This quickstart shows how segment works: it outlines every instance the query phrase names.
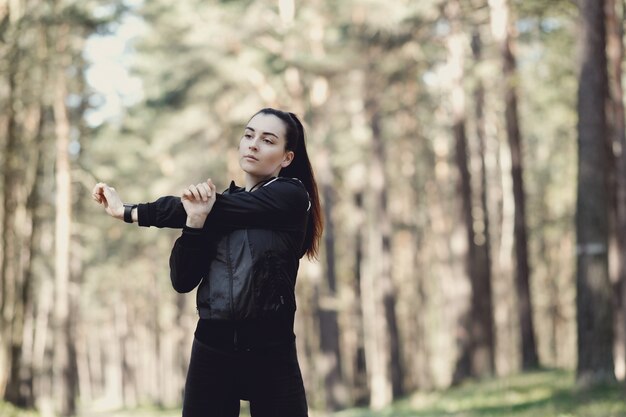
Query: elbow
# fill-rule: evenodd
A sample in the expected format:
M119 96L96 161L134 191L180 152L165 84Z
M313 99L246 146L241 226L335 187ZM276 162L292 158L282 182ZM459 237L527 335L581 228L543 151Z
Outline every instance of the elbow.
M174 289L176 292L181 294L188 293L194 288L192 287L190 287L179 284L172 282L172 285Z
M199 281L189 279L184 276L180 276L173 271L171 271L170 275L172 286L176 292L181 293L188 293L192 291L197 285Z

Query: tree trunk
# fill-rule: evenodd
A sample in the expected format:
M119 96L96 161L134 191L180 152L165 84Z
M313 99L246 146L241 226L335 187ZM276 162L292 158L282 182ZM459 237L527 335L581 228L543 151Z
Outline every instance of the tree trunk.
M366 76L367 91L366 96L365 109L372 135L370 176L369 185L371 190L369 194L368 233L367 239L368 249L368 272L363 277L361 290L363 297L362 304L364 319L365 350L370 388L370 405L376 409L389 404L393 398L402 392L402 373L399 337L395 309L395 290L391 274L391 249L390 244L391 224L387 207L387 199L385 167L385 150L382 137L380 108L377 99L371 95L372 87L376 82L370 67Z
M460 18L460 6L458 1L449 1L444 12L450 20L451 30L448 41L449 62L451 77L451 95L456 164L459 170L459 185L461 197L461 211L466 239L466 273L471 285L471 301L469 311L461 315L458 322L457 341L459 352L452 383L457 384L467 377L488 375L494 372L493 316L492 312L489 257L484 236L480 237L476 230L473 210L472 183L471 174L468 163L469 153L465 127L466 117L465 93L463 85L464 77L464 59L466 38L461 31ZM483 215L481 219L484 225L486 212L483 205ZM481 103L477 102L477 110L479 117Z
M526 224L521 137L517 105L517 77L516 60L513 49L514 37L510 17L508 0L489 0L494 37L500 44L503 67L506 129L511 155L511 171L515 209L514 220L515 255L516 261L515 280L518 299L518 315L520 330L520 339L522 358L522 369L527 370L539 367L532 313L532 300L530 290L530 272L528 260L527 228Z
M472 202L471 179L467 160L468 156L467 143L465 128L465 94L463 88L464 49L463 45L464 39L458 28L459 6L457 1L447 2L447 12L451 21L452 31L448 40L449 65L453 74L451 82L451 96L453 116L452 128L455 145L455 154L456 164L459 171L459 188L461 200L461 217L466 236L465 270L467 278L473 283L475 275L475 247L473 235ZM471 306L468 311L461 313L457 323L456 342L459 350L452 380L453 386L473 375L472 366L472 356L473 352ZM472 287L472 301L474 300Z
M354 215L358 218L355 226L356 232L354 239L355 256L354 261L354 274L353 289L355 303L351 312L353 316L353 320L351 320L353 327L353 335L354 355L351 368L353 371L351 375L351 379L353 403L356 405L365 405L369 397L368 392L368 373L366 367L364 340L363 331L364 327L362 306L358 302L362 300L361 292L362 280L362 267L365 261L363 255L365 251L364 239L365 215L364 199L363 190L358 190L354 196L354 204L355 208Z
M582 21L580 27L582 47L578 97L578 127L579 161L576 222L577 240L577 318L578 352L577 376L580 383L587 384L614 380L612 300L608 269L608 241L606 176L605 167L607 160L604 138L607 134L607 128L605 106L608 93L604 0L581 0Z
M333 214L334 200L331 168L328 154L323 152L322 175L320 176L322 193L324 204L323 208L325 224L324 228L325 260L325 269L326 285L321 285L321 301L318 305L318 314L320 330L320 348L323 361L323 379L325 390L325 403L327 410L335 410L346 404L345 391L342 383L338 317L338 306L335 263L335 231Z
M77 385L72 371L75 367L72 361L75 357L72 333L72 318L70 314L70 299L69 295L70 273L69 265L70 257L71 215L71 171L69 155L69 146L70 124L69 116L65 103L68 92L66 82L66 69L68 65L69 24L62 24L58 29L56 44L56 51L59 56L60 64L57 68L54 103L53 107L55 122L56 144L56 202L55 237L55 258L54 351L53 369L55 396L59 414L63 416L75 415L76 407L75 397Z
M611 252L614 256L610 257L609 263L615 262L615 267L610 268L616 272L613 278L614 287L615 309L616 360L621 360L615 366L622 369L622 376L626 376L626 207L626 139L622 76L622 63L624 59L624 46L623 41L624 31L623 20L626 7L623 2L618 6L617 0L606 0L607 36L607 48L609 67L609 85L611 101L611 132L608 149L612 158L613 175L610 184L613 188L610 210L614 213L609 217L614 225L608 229L612 236L609 242L615 245Z
M18 205L18 193L20 173L19 141L15 108L15 103L17 99L17 90L18 55L17 48L13 48L10 55L8 82L7 130L3 166L3 191L4 195L2 225L2 251L0 285L0 349L0 369L9 369L8 381L4 375L0 375L0 390L7 401L18 403L19 399L16 384L16 368L19 364L19 359L12 356L17 353L13 343L15 311L19 290L18 286L21 279L18 279L18 235L16 229L16 213Z
M495 374L495 345L494 334L495 326L493 309L491 248L490 229L488 206L485 136L484 101L485 92L482 80L478 79L474 94L476 133L480 163L480 180L479 187L480 201L479 210L475 210L472 214L474 220L473 239L475 246L476 266L475 287L472 291L472 310L476 327L473 332L474 345L473 360L474 374L479 376ZM479 66L482 59L481 53L482 43L479 32L475 30L472 39L472 47L475 65Z

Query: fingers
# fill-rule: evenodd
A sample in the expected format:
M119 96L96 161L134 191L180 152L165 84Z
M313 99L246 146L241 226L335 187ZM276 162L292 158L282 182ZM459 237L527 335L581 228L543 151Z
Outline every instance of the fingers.
M192 184L186 189L191 193L192 199L197 200L201 200L202 198L197 186Z
M209 187L213 196L215 196L217 192L216 191L216 187L213 183L211 179L209 178L206 183Z
M92 197L94 200L100 204L104 203L106 201L105 192L105 188L108 188L107 184L105 183L100 182L95 185L92 191Z
M182 198L186 200L193 201L200 201L207 202L212 199L214 199L217 193L216 188L211 179L209 179L205 182L191 185L182 191Z

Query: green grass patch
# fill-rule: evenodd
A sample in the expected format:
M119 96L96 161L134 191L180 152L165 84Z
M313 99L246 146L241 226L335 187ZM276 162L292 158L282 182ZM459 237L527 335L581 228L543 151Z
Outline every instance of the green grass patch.
M374 411L367 409L350 409L335 413L332 417L626 417L626 394L624 384L615 384L595 387L591 389L580 389L576 387L574 373L569 371L555 370L547 370L466 383L460 386L446 390L430 392L418 392L396 402L391 406L379 411ZM164 410L147 407L133 410L121 410L113 412L83 412L78 417L172 417L180 415L180 409ZM0 401L0 417L39 417L37 413L30 411L23 411ZM242 403L241 417L249 416L247 403ZM311 417L328 415L311 409Z
M334 417L525 417L626 417L626 395L622 384L599 386L589 389L580 389L576 387L574 373L567 371L550 370L533 372L517 375L467 383L457 387L442 391L415 394L396 402L392 406L376 412L366 409L352 409L336 413Z
M0 417L39 417L39 414L37 412L30 410L25 410L15 407L11 404L4 402L0 399Z

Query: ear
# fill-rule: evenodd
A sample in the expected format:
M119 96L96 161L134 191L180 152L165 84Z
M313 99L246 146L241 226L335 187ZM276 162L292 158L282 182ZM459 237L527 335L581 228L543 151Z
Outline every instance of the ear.
M281 163L281 167L284 168L288 166L292 162L295 155L293 151L286 151L285 154L283 161Z

